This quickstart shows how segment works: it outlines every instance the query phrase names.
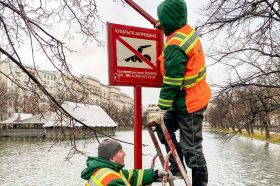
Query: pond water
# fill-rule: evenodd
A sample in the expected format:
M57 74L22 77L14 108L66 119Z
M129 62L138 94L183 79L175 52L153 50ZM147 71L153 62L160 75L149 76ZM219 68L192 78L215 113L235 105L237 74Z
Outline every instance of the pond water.
M54 145L54 142L49 140L36 140L32 139L18 140L0 138L0 185L5 186L16 185L21 186L44 185L71 186L84 185L85 182L80 177L81 170L85 168L86 155L76 154L68 161L64 161L70 151L70 144L65 141ZM204 149L209 171L209 186L231 185L235 186L280 186L280 145L241 137L234 137L229 140L225 140L220 134L209 132L204 132ZM147 145L143 149L143 167L149 167L152 157L157 154L147 131L143 129L143 143ZM75 142L79 148L88 155L95 156L97 151L97 141L91 140L79 140ZM126 152L126 168L132 168L134 163L133 146L126 144L122 144ZM131 142L133 142L134 135L133 131L116 132L116 138ZM184 185L183 180L177 180L174 185ZM159 160L158 159L155 167L160 168ZM158 183L152 185L162 185ZM189 174L192 171L188 170Z

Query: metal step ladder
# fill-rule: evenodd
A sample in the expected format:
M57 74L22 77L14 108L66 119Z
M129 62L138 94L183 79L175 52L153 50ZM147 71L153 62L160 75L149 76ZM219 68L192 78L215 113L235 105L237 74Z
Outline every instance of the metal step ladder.
M154 121L151 122L145 125L149 133L157 152L157 156L158 156L163 167L165 171L166 171L170 174L168 175L172 175L170 171L168 169L169 160L169 156L172 154L176 162L184 181L186 185L187 186L191 186L191 183L187 175L187 173L178 155L174 145L169 134L165 125L163 122L160 124ZM158 142L156 137L154 133L155 131L155 127L158 126L162 129L166 140L170 148L170 153L169 151L166 157L167 158L164 158ZM175 186L172 177L171 179L167 179L167 177L163 177L163 186L165 186L168 180L170 186Z

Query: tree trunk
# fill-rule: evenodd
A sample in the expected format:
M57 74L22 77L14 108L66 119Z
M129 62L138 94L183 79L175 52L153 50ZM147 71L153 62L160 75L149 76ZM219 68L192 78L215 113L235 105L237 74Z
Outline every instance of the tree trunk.
M249 122L246 126L246 130L247 134L251 135L250 134L250 124Z
M269 128L270 120L269 121L268 116L265 116L264 119L264 123L263 121L264 125L265 135L266 139L270 138Z
M251 128L250 129L252 130L250 131L253 136L254 132L254 120L251 124Z

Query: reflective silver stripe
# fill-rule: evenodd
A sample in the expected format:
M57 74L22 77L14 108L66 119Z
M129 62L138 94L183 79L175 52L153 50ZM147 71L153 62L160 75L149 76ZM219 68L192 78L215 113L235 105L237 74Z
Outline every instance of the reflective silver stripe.
M130 184L127 180L126 178L121 171L118 173L115 171L111 169L107 168L102 168L95 173L97 174L92 175L91 179L88 180L88 182L90 185L91 186L103 186L103 184L101 183L103 179L107 176L111 174L113 174L117 176L125 182L125 185L130 186Z
M188 53L191 49L192 49L194 45L198 40L199 37L198 36L195 31L194 31L188 40L183 43L180 44L183 49L186 53L187 55Z
M126 177L124 175L122 171L120 171L120 174L122 178L125 183L125 185L130 186L130 184Z
M181 86L182 83L184 78L172 78L165 76L163 78L163 83L166 84L178 86Z
M102 168L102 170L95 175L95 178L99 180L101 180L106 176L111 173L112 173L112 170L107 168Z
M186 35L182 33L178 32L174 34L167 42L166 44L165 42L165 47L167 47L171 41L175 40L179 40L181 42L185 39L187 35Z
M188 53L194 46L199 39L199 36L197 35L195 30L194 29L187 35L185 34L180 32L176 32L167 42L166 44L165 42L165 47L167 47L171 41L176 40L182 41L181 42L179 46L181 46L187 55Z
M178 32L179 33L175 33L170 39L175 38L179 38L183 40L185 39L186 35L181 34Z
M92 186L102 186L102 184L98 181L100 180L97 180L94 176L90 176L92 177L88 180L89 185Z
M129 173L128 178L128 180L129 182L133 174L133 170L128 170L128 175Z
M183 86L188 88L192 86L197 82L204 78L206 75L206 66L204 66L201 71L197 74L193 76L186 76L185 79L184 79L182 84Z
M178 40L180 42L184 41L182 40L184 39L176 38L171 38L168 42L164 44L164 48L165 48L174 40Z
M142 186L142 182L144 171L145 170L138 170L138 175L137 182L137 186Z

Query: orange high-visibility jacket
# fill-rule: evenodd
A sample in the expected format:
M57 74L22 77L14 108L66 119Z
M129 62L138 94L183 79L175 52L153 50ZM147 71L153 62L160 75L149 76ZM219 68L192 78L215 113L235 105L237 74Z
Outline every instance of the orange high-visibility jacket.
M109 184L109 183L112 184L114 183L114 180L121 179L123 179L122 180L126 186L131 186L127 179L122 175L121 170L119 173L114 171L114 170L107 168L100 168L100 169L94 172L90 179L86 182L85 186L105 186Z
M185 26L171 34L166 38L165 48L171 45L176 45L181 47L185 51L188 61L187 59L184 75L184 77L180 78L174 78L163 76L165 75L164 62L164 53L160 56L161 66L160 64L161 71L163 78L163 84L167 84L173 86L179 86L186 90L186 96L185 103L187 112L192 113L206 107L210 99L211 95L211 91L208 84L205 80L206 76L206 67L204 59L204 55L202 47L199 38L194 29L192 29L189 25L185 25ZM171 107L174 100L165 100L160 98L159 102L159 106L167 107Z

